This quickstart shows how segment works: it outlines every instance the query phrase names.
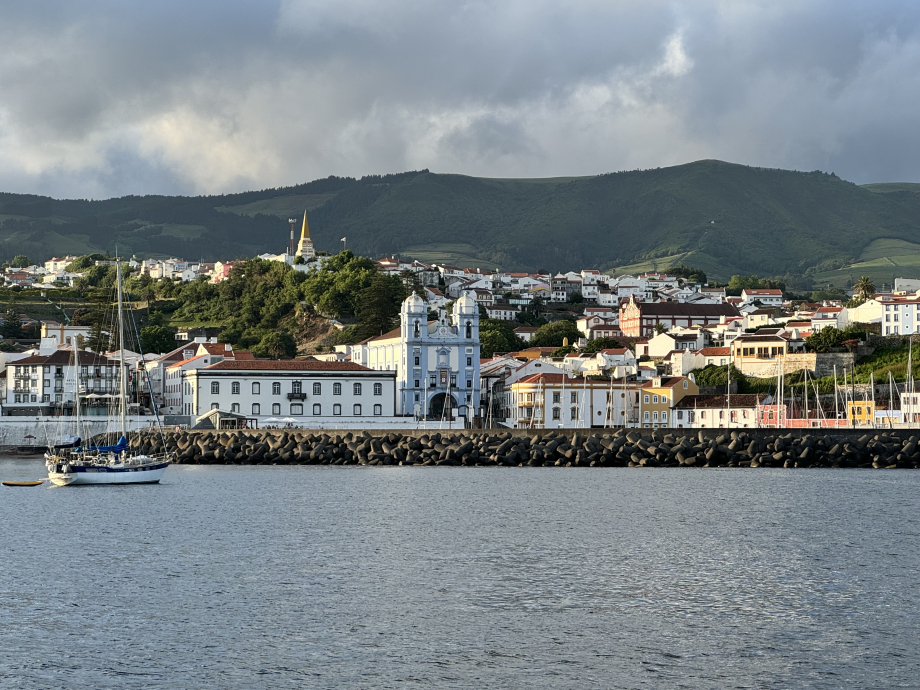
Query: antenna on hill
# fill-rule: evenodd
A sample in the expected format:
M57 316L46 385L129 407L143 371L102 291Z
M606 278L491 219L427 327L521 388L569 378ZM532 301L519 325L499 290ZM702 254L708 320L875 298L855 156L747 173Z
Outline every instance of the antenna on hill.
M295 252L295 224L298 220L294 218L289 218L288 221L290 224L290 226L289 256L293 256Z

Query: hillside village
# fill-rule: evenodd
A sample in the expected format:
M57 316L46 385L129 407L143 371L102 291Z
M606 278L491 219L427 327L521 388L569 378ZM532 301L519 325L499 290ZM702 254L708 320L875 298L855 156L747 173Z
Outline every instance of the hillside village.
M745 287L737 295L688 269L614 276L592 269L555 274L490 271L387 257L373 262L378 274L411 280L413 291L401 304L397 329L355 342L337 342L293 359L266 359L222 341L204 328L177 331L175 346L153 353L126 352L136 414L162 412L170 423L191 427L216 410L243 425L278 424L331 427L441 425L565 428L626 426L667 428L896 425L915 421L912 378L897 386L876 382L892 394L876 400L876 386L854 385L854 368L869 339L915 334L920 326L920 280L896 280L893 291L882 294L858 284L855 299L793 300L779 288ZM74 342L91 339L90 328L22 317L40 332L37 343L3 348L2 416L65 414L73 412L76 375L68 363ZM7 288L48 292L74 287L94 267L114 264L115 259L63 256L38 265L7 267L3 276ZM123 263L133 275L179 284L201 281L216 285L229 279L235 263L131 258ZM81 361L81 404L86 414L103 414L119 376L117 353L98 352ZM314 250L305 213L298 242L292 233L286 252L256 257L305 274L319 270L330 257ZM485 331L502 328L513 349L484 348ZM819 336L828 328L835 338Z

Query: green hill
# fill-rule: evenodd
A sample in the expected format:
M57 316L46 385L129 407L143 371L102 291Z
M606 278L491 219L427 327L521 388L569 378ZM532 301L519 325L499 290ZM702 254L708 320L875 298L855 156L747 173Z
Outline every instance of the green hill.
M831 174L756 168L709 160L675 167L574 178L494 179L416 172L356 179L332 177L293 187L207 197L132 196L102 201L61 200L25 195L0 194L0 259L23 253L36 260L70 251L118 251L123 255L173 254L190 259L236 258L287 247L288 217L299 217L307 207L316 248L337 251L344 236L353 251L373 256L393 253L478 266L500 266L507 269L664 268L678 260L723 278L736 273L772 276L809 273L829 282L840 282L866 262L886 262L887 250L902 275L920 275L920 187L909 183L857 186Z

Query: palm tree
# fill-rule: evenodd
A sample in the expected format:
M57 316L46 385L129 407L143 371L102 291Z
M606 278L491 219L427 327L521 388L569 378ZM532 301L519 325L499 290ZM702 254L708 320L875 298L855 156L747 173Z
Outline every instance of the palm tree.
M854 288L855 294L864 300L869 299L875 295L876 290L874 285L868 276L863 276L855 283Z

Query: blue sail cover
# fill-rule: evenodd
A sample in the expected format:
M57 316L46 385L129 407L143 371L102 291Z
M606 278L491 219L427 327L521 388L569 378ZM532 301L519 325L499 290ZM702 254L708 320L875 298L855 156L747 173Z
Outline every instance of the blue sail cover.
M91 450L101 452L112 452L119 453L127 449L128 445L128 442L125 436L122 436L116 445L110 446L89 446L83 450Z

